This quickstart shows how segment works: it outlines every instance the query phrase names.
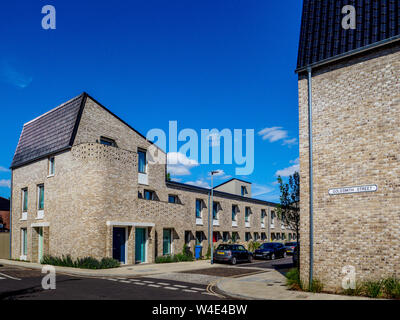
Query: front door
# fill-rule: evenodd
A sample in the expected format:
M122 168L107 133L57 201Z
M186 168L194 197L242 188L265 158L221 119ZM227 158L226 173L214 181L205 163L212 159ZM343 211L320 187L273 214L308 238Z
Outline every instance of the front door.
M43 257L43 229L44 228L40 227L38 229L38 262L40 263Z
M170 255L171 253L171 229L164 229L163 232L163 255Z
M123 228L114 227L113 230L113 258L121 262L122 263L126 263L125 255L126 245L126 230L127 229Z
M135 237L135 259L136 263L139 263L146 262L146 229L144 228L136 228Z

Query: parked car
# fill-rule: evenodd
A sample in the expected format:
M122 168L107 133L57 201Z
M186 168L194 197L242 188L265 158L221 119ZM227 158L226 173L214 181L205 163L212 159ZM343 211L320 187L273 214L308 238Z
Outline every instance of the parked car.
M281 243L263 243L254 253L254 258L257 259L271 259L273 260L277 258L282 258L286 257L286 247Z
M297 242L289 242L285 243L285 245L287 254L292 255L296 246L298 245Z
M247 262L252 262L253 258L253 256L251 252L245 249L246 248L242 245L234 244L220 244L215 251L214 256L214 262L229 262L234 265L238 262L246 261Z
M299 259L299 245L297 245L294 250L293 255L293 265L294 267L298 267Z

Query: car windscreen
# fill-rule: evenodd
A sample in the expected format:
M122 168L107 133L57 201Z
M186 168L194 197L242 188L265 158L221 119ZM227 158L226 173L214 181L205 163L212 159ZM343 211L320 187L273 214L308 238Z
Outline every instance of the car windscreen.
M226 245L219 245L217 249L218 250L232 250L232 246Z

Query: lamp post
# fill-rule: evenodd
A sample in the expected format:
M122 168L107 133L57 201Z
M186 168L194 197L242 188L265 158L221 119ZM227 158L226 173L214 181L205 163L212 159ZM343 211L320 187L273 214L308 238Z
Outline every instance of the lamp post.
M213 224L214 218L213 211L213 175L220 172L218 171L211 171L211 207L211 215L209 215L209 219L212 221L209 220L209 225L211 229L210 235L211 241L211 264L213 264L214 247L213 246Z

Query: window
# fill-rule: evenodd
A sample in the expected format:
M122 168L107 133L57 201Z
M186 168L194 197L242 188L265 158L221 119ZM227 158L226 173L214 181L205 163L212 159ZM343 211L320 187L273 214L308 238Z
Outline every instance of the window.
M239 236L238 232L232 232L232 242L236 242L239 238Z
M195 233L196 239L196 245L201 245L203 238L203 236L202 231L196 231L196 235Z
M177 196L175 195L169 195L168 198L168 202L171 203L175 203L179 202L177 200Z
M191 231L185 231L185 244L189 245L192 238L191 234L192 235Z
M27 230L26 228L22 228L21 231L21 253L22 259L26 260L27 252Z
M39 185L38 188L38 209L39 211L43 211L44 209L44 185Z
M245 186L241 186L241 196L245 196L247 194L247 190Z
M213 220L218 220L218 208L219 204L217 202L213 202Z
M236 218L238 207L237 205L232 205L232 221L236 221Z
M264 218L266 217L266 213L265 209L262 209L261 212L261 222L264 223Z
M109 138L103 137L100 138L100 143L107 146L111 146L115 147L116 145L115 140Z
M259 238L259 234L256 232L254 232L254 240L258 240Z
M251 207L246 207L245 210L245 222L249 222L250 208Z
M139 150L138 153L138 169L139 173L146 173L146 168L147 164L146 153L145 151Z
M228 242L229 240L229 232L223 232L223 242Z
M261 240L266 240L267 239L266 234L267 233L261 233Z
M144 198L147 200L153 200L155 199L155 195L154 191L146 190L144 190Z
M22 211L23 213L27 212L28 208L28 189L26 188L24 189L22 189Z
M271 211L271 226L274 227L275 212L273 211Z
M282 233L282 240L285 240L286 238L286 237L285 233Z
M202 204L202 200L198 199L196 199L196 218L201 219L202 215L201 217Z
M250 241L251 237L251 236L250 232L246 232L245 235L245 241Z
M48 163L49 171L49 176L53 176L55 173L55 157L50 157L49 160L49 165Z

